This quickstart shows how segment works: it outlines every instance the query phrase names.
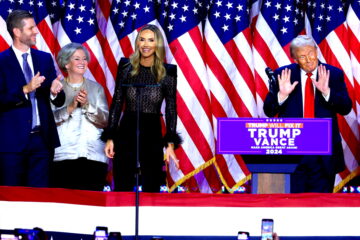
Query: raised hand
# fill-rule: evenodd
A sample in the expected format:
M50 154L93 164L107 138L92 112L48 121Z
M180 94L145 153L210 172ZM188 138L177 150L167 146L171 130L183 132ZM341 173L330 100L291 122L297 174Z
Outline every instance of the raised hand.
M281 101L288 97L288 96L294 89L298 83L298 81L295 81L295 82L291 84L290 80L291 74L291 70L286 68L287 69L282 70L281 74L278 75L279 91L279 95L280 101Z
M313 83L317 89L321 92L326 96L330 93L329 83L330 71L328 70L325 69L327 68L323 65L320 65L318 68L318 81L313 80Z

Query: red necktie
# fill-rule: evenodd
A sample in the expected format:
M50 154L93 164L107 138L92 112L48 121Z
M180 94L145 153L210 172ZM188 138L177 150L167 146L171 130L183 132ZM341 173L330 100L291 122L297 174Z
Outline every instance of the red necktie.
M304 118L314 118L314 91L313 84L311 79L312 73L307 73L308 79L307 77L305 88L305 101L304 114Z

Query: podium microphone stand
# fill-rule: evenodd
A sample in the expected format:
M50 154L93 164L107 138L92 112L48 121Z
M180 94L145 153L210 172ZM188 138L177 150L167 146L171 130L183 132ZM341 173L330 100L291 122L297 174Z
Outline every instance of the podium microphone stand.
M124 84L121 86L128 87L132 87L136 88L136 168L135 179L136 183L135 198L135 240L138 240L139 236L139 200L140 196L139 191L139 178L141 173L140 166L141 168L140 159L140 110L141 104L140 99L142 91L143 88L148 87L158 87L161 85L157 84L143 84L135 83L133 84Z
M139 234L139 183L139 179L141 172L140 167L140 103L141 89L146 86L145 85L139 86L135 86L135 85L132 87L136 87L136 171L135 175L136 181L135 202L135 240L138 240Z

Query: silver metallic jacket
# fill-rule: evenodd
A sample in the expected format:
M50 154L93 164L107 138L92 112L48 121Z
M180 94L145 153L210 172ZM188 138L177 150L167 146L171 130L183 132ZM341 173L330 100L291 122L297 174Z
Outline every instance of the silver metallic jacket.
M76 88L72 86L64 80L61 81L63 85L63 89L66 95L66 99L64 105L61 107L52 106L54 115L61 144L61 146L55 149L54 161L77 159L81 157L101 162L108 163L108 159L104 153L104 143L100 139L104 127L106 127L109 113L108 106L103 87L96 82L86 79L80 87ZM88 103L86 106L76 108L69 116L67 108L81 88L87 90Z

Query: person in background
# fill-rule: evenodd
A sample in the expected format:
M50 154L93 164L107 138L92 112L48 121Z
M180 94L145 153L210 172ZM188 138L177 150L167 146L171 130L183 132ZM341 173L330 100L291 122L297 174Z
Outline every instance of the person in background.
M140 165L140 184L144 192L159 192L161 185L165 184L165 176L163 168L164 153L162 149L166 148L166 156L165 161L173 160L176 166L180 166L174 151L182 141L176 131L177 118L176 101L176 66L164 63L165 56L164 41L159 29L153 25L146 25L139 32L135 41L135 52L130 58L130 63L125 59L121 59L118 69L115 92L111 106L108 127L103 137L106 141L105 153L110 158L114 158L113 167L115 191L133 191L135 184L135 175L137 170L136 161L136 135L137 109L140 113L139 125L140 133L139 153ZM166 104L165 110L166 126L166 134L162 138L161 121L161 106L164 99ZM137 106L137 95L140 100ZM123 105L125 110L122 115Z
M67 73L67 77L62 80L63 88L66 95L66 100L64 104L58 107L54 106L53 111L57 125L58 132L60 137L61 147L57 148L55 152L53 168L53 186L57 187L87 190L102 191L106 183L106 179L108 164L108 159L103 152L104 144L100 139L103 129L107 125L108 115L108 106L103 87L96 82L84 77L85 72L87 71L89 59L89 54L86 48L80 44L76 43L69 43L62 48L57 57L58 64L61 69Z
M317 52L317 47L314 41L310 36L300 35L291 42L290 49L291 56L294 58L295 63L277 69L274 73L278 80L278 87L277 91L269 92L266 97L264 104L264 112L269 117L274 117L277 113L280 118L284 117L297 118L332 118L332 155L324 155L312 156L308 155L300 156L292 156L293 159L298 158L298 165L291 177L291 192L295 193L304 192L333 192L336 174L344 170L344 158L337 118L337 114L346 115L351 111L352 106L352 102L348 94L344 80L344 74L342 70L327 64L319 63Z
M14 186L49 187L49 168L53 157L54 149L60 145L55 122L51 109L50 102L57 106L61 106L65 100L65 95L62 90L62 85L59 80L61 75L57 77L52 56L48 53L31 48L36 42L36 37L39 32L33 17L27 10L14 10L8 16L6 23L8 31L13 40L12 46L6 50L0 53L0 173L0 185Z

